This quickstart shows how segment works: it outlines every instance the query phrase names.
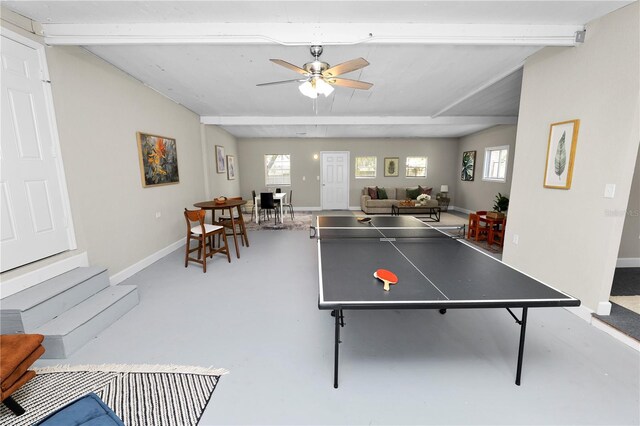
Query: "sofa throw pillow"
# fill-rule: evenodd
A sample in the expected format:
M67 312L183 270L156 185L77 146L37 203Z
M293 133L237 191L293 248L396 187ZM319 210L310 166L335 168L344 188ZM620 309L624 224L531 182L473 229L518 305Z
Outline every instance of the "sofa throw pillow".
M368 194L371 198L372 199L378 199L378 196L377 187L368 187Z
M422 194L431 195L433 189L432 187L426 188L424 188L420 186L418 187L421 193Z
M419 187L417 188L407 188L406 190L406 194L407 198L412 199L416 199L419 194L420 196L421 192Z
M385 188L383 188L377 187L377 191L378 199L388 199L387 193Z

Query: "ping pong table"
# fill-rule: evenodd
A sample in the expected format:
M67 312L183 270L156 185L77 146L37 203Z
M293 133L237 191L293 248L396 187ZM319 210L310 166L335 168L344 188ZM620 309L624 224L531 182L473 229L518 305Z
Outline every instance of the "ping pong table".
M355 216L318 216L312 235L317 238L319 271L319 310L330 310L335 319L334 346L334 388L338 387L340 329L344 325L344 310L377 309L437 309L443 314L449 309L505 308L520 327L520 333L515 383L520 386L528 308L547 307L579 306L581 301L520 272L445 232L442 228L435 228L412 216L374 216L367 222L359 222ZM378 269L388 269L397 275L398 283L385 292L381 283L373 274ZM520 318L512 311L514 307L522 309Z

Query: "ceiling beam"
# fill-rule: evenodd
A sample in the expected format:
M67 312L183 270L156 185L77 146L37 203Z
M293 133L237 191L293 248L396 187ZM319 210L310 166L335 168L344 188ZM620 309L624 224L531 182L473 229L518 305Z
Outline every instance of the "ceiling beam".
M115 45L138 44L259 44L306 45L314 44L335 45L366 43L389 44L505 45L575 46L575 33L585 28L579 25L447 24L403 23L150 23L128 24L37 24L36 32L45 37L45 42L50 45Z
M362 125L375 126L382 125L386 126L401 125L486 125L517 124L517 117L509 116L444 116L435 118L420 116L295 116L291 117L281 116L201 116L199 121L203 124L225 126L250 126L257 125L270 126L323 125Z

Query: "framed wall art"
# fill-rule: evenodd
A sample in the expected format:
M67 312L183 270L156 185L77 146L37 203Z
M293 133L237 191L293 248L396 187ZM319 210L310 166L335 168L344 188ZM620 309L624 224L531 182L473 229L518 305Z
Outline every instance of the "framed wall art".
M475 160L476 156L476 151L464 151L462 158L462 162L461 181L473 181L474 179Z
M399 157L388 157L384 159L384 177L395 177L399 176Z
M228 155L226 156L227 164L227 179L230 180L234 180L236 176L235 159L236 158L232 155Z
M544 179L544 187L558 189L570 189L571 185L575 154L580 121L577 119L550 124L550 128L546 161Z
M179 183L179 177L176 139L139 132L137 132L137 137L138 149L143 187L158 186Z
M225 162L225 151L223 146L215 145L216 157L216 169L217 173L223 173L226 171Z

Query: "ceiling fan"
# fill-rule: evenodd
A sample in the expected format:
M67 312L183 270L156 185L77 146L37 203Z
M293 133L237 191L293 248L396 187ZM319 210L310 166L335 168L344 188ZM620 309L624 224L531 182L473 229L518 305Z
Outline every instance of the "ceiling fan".
M323 47L319 45L311 45L310 50L311 54L315 59L311 62L304 64L302 68L280 59L269 59L274 63L289 69L303 75L304 78L257 84L257 86L264 86L297 82L303 83L299 86L300 92L304 95L311 98L317 98L318 94L322 94L326 97L334 91L333 86L339 86L357 89L366 90L373 86L373 84L361 81L342 78L338 78L337 76L361 69L369 65L369 62L362 58L353 59L335 66L331 67L328 63L320 61L319 58L323 51Z

